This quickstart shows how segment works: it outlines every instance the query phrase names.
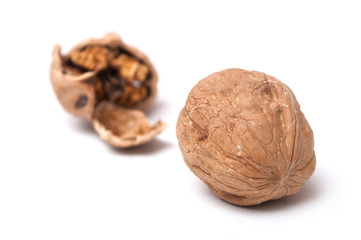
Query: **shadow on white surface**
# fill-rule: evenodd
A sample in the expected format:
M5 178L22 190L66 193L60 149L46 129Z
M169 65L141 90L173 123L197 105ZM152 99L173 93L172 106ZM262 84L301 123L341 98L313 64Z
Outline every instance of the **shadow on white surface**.
M318 177L320 175L314 175L303 187L300 191L293 195L284 197L280 199L268 201L254 206L246 206L246 207L234 205L227 202L218 198L202 181L198 181L196 189L204 196L201 196L214 204L219 205L226 206L226 208L234 210L238 209L243 211L252 212L274 212L278 211L285 210L297 207L316 201L322 197L322 179Z
M118 154L129 155L145 155L154 154L162 151L172 147L174 145L169 142L157 139L154 139L149 142L141 145L123 149L112 147L110 147L111 151Z
M158 119L162 120L164 114L170 112L170 107L171 109L170 103L166 101L163 99L159 99L157 98L154 103L149 106L145 107L141 109L148 118L153 119Z
M111 152L119 154L132 155L146 155L160 152L161 151L167 149L174 145L169 142L163 141L165 140L160 140L155 138L149 142L141 145L128 148L124 149L117 148L109 146ZM100 140L98 141L101 142L107 145L109 145L102 141L95 131L92 125L92 123L86 120L72 117L69 119L70 124L68 125L80 134L82 134L92 135L96 138Z
M84 119L76 118L71 116L69 119L69 123L70 127L74 129L74 130L79 132L83 134L90 134L95 136L97 135L93 127L91 122Z

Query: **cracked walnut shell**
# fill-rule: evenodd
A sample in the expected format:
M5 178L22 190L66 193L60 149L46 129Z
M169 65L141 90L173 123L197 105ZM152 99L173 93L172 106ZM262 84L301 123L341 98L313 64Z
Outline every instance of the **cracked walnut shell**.
M150 125L147 118L139 108L152 104L156 95L156 86L158 79L157 73L147 56L138 50L123 43L118 34L110 33L99 39L89 39L72 48L67 55L61 55L61 47L57 44L53 50L53 58L50 73L50 79L54 90L59 101L65 110L74 115L91 121L96 131L103 140L116 147L128 147L138 145L149 141L165 129L166 124L160 121L154 125Z
M315 160L313 133L311 128L300 109L300 106L290 88L275 78L260 72L237 69L228 69L213 74L199 81L190 92L184 108L180 112L176 128L179 145L185 162L194 174L200 178L218 197L233 204L242 205L255 205L269 200L276 199L298 192L315 170Z

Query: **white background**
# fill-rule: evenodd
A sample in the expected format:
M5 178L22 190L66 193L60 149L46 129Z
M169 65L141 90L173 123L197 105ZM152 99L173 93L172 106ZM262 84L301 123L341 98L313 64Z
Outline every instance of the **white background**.
M153 1L86 1L82 2L68 1L1 1L0 6L0 117L0 239L77 239L298 239L308 239L336 237L346 239L360 239L360 220L361 118L360 114L361 60L361 8L358 1L223 1L211 2ZM214 72L231 67L262 71L274 76L290 86L296 95L309 122L314 130L317 165L315 173L300 192L295 195L254 207L238 207L217 199L204 184L191 173L184 163L177 145L175 126L178 115L191 88L201 79ZM54 95L48 76L52 49L55 43L61 44L64 53L77 43L89 37L100 37L110 31L119 33L124 41L142 50L151 58L159 73L159 96L155 105L148 112L152 122L162 118L170 126L150 144L127 150L113 149L100 140L90 125L64 112Z

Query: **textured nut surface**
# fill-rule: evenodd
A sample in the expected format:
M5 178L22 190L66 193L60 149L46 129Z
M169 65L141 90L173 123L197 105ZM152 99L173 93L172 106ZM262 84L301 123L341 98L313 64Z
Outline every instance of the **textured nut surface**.
M185 106L180 112L177 124L177 137L184 160L193 173L206 183L217 196L224 200L237 205L255 205L268 200L275 199L296 193L312 175L315 169L315 159L313 133L311 128L300 109L299 105L292 91L284 84L275 78L260 72L237 69L228 69L213 74L199 81L190 92Z
M117 131L115 125L119 124L123 125L133 121L135 125L141 122L148 121L145 116L138 109L141 107L149 105L153 102L156 95L156 86L158 79L156 71L147 56L138 50L123 43L119 36L113 33L109 33L100 39L89 39L79 44L69 51L67 55L62 55L60 45L55 45L53 52L53 60L51 65L50 76L51 82L57 97L59 101L65 110L74 115L92 121L96 131L101 135L103 139L112 145L119 147L127 147L141 144L152 139L157 134L164 130L166 124L159 122L153 126L147 125L149 129L153 129L152 134L139 133L140 137L129 138L129 134L136 134L130 129L125 129L121 132L116 132L112 133L112 138L104 137L104 131ZM108 111L97 111L100 106L113 106ZM103 117L98 113L105 112L109 115L110 110L115 117ZM115 116L115 114L124 114L124 116ZM142 119L138 121L134 117L136 116ZM105 107L100 108L104 110Z

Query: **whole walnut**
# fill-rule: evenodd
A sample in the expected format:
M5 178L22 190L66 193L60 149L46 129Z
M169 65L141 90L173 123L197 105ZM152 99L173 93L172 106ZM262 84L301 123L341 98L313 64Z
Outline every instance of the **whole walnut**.
M176 128L179 145L185 162L194 174L200 178L219 198L237 205L255 205L270 200L293 194L299 191L315 170L315 160L313 133L311 128L300 109L300 106L290 88L275 78L260 72L237 69L228 69L213 74L199 81L190 92L185 106L180 112Z
M110 33L99 39L89 39L76 46L66 55L62 55L60 46L56 45L53 50L53 60L51 65L50 76L51 82L57 97L64 109L74 115L92 121L94 127L100 137L110 144L116 147L128 147L138 145L148 141L165 129L166 124L160 121L152 126L144 114L139 108L152 104L156 95L156 86L158 79L157 73L147 56L138 50L123 43L119 36L114 33Z

